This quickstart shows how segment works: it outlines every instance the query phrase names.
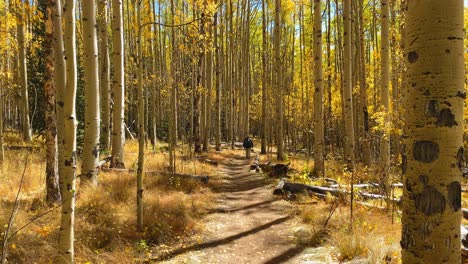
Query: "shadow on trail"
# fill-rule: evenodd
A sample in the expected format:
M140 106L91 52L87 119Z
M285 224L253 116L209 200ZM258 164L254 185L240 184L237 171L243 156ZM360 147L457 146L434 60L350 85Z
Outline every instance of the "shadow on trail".
M277 200L266 200L268 201L264 201L257 203L253 204L243 207L235 209L217 209L209 211L208 213L230 213L245 210L257 207L261 207L260 206L273 203L273 202Z
M300 245L296 245L298 246L289 249L285 251L279 255L270 259L263 263L266 264L274 264L286 262L288 260L298 255L303 252L306 248L307 247Z
M238 234L216 240L205 242L206 243L197 244L187 247L177 249L164 255L151 259L151 261L161 261L170 259L178 255L183 254L190 251L203 249L208 248L216 247L222 245L227 244L233 241L249 235L251 235L266 229L274 225L280 224L292 218L292 216L287 216L277 219L265 224L256 227ZM270 262L273 263L279 263L277 262Z

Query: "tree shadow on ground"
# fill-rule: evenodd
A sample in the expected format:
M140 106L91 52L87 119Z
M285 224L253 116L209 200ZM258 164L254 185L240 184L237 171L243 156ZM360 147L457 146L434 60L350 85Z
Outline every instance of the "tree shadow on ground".
M298 245L285 251L279 255L276 256L263 263L265 264L272 264L283 263L292 258L298 255L304 251L307 247L302 245Z
M243 232L234 235L219 239L199 244L197 244L187 247L179 248L172 251L161 256L156 257L151 259L153 261L161 261L165 260L170 259L178 255L183 254L190 251L195 251L207 248L211 248L230 243L233 241L241 238L261 231L269 228L274 225L280 224L292 218L289 216L285 216L264 224Z
M256 203L239 208L233 209L221 209L223 208L211 210L207 213L231 213L239 211L246 210L257 207L261 207L261 206L273 203L273 202L277 200L268 200Z

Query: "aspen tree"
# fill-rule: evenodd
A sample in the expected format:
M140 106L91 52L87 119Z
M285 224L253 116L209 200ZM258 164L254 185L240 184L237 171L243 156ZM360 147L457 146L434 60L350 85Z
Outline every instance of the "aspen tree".
M362 150L362 158L364 165L369 166L371 162L370 146L370 142L368 134L369 132L369 116L367 98L368 88L366 78L365 55L364 30L363 7L363 0L358 0L358 10L359 40L359 51L358 49L359 57L359 75L360 97L360 104L362 119L360 122L361 132L362 138L361 142Z
M62 16L62 8L61 1L54 0L52 8L53 28L53 36L54 74L55 96L56 125L57 135L57 144L58 164L59 186L61 193L63 190L62 178L64 174L64 162L65 158L64 147L64 137L65 133L64 128L64 92L66 88L66 73L64 55L63 29Z
M84 1L82 4L82 19L84 40L83 41L84 88L85 100L85 119L84 132L83 155L83 161L81 173L81 179L85 181L90 181L92 184L97 185L98 164L99 159L100 121L100 105L99 86L98 63L98 56L96 24L96 5L94 1Z
M111 115L110 106L110 65L109 56L108 33L107 29L108 19L108 0L99 0L98 5L98 19L97 17L98 25L99 42L98 53L99 57L100 87L100 95L101 117L102 122L101 125L101 149L108 150L110 146L110 113Z
M283 150L284 146L283 111L283 92L282 83L281 60L280 46L281 42L281 0L275 0L274 23L274 67L275 77L274 75L276 94L276 101L277 107L276 116L277 120L276 121L278 126L276 131L277 145L277 160L284 160L284 155Z
M343 95L344 105L345 133L344 148L345 146L345 160L349 169L352 169L354 160L354 142L355 144L354 135L353 108L352 93L352 80L351 82L352 69L351 56L352 58L351 49L351 12L350 1L346 0L344 3L344 12L343 16L344 28L344 40L343 44L344 52L344 64Z
M46 201L51 204L60 202L60 198L58 172L57 132L56 125L56 113L55 108L56 94L54 82L54 50L53 43L54 45L53 21L55 2L54 0L48 0L46 3L46 11L44 15L45 23L44 54L46 67L44 75L44 89L46 101L45 115L46 131L45 137L46 141Z
M218 24L218 17L222 16L217 14L222 12L222 5L220 5L219 11L216 11L214 15L213 33L214 37L215 57L215 87L216 91L215 104L215 135L215 150L220 152L221 148L221 84L222 84L221 80L222 76L221 67L222 67L221 60L221 56L222 52L220 49L218 33L223 31L219 29L222 26ZM220 0L217 1L218 5L221 0Z
M138 157L137 180L137 228L139 231L143 231L143 191L144 163L144 159L145 155L144 151L145 145L145 133L144 112L143 81L143 70L142 47L142 43L141 12L141 2L138 2L137 7L137 15L138 35L136 40L137 42L137 57L138 55L137 64L137 77L138 99L138 114L139 120L138 124L139 128L139 148Z
M403 181L404 185L403 192L402 239L401 237L402 259L403 264L416 263L461 263L460 244L461 200L461 171L463 160L463 106L466 95L464 88L464 9L462 0L448 0L444 1L434 0L420 1L407 1L407 12L405 34L405 52L407 71L405 78L403 102L404 114L404 127L402 165Z
M75 108L77 81L76 66L76 55L75 0L66 0L63 8L64 14L65 29L64 36L64 47L66 62L66 84L64 92L64 136L63 140L64 144L64 164L63 175L60 175L62 201L62 207L61 222L59 234L59 239L60 263L74 263L74 220L75 202L76 158L76 130L77 124ZM56 14L61 12L60 6L60 1L56 1Z
M315 89L314 96L314 133L315 137L314 144L315 142L314 151L314 166L315 174L319 177L324 177L325 170L324 159L324 131L323 108L323 82L322 59L322 25L321 0L314 0L314 63L315 67L314 74Z
M390 166L390 143L389 126L390 122L389 118L390 114L389 95L390 72L389 61L389 7L388 0L381 0L381 19L382 23L381 42L381 81L380 79L381 87L381 101L382 109L384 113L384 125L383 127L384 131L381 143L381 163L380 165L383 172L383 175L381 179L381 183L385 186L386 184L388 171Z
M112 0L112 28L113 50L113 54L112 58L113 64L112 87L113 95L112 142L112 160L110 166L116 168L124 168L124 153L123 148L125 140L124 123L124 95L125 91L124 80L124 50L123 21L122 0Z
M23 138L26 142L30 142L32 137L31 126L30 128L29 107L28 86L27 63L26 49L25 36L25 24L26 20L24 16L24 5L22 1L18 2L20 3L16 3L17 25L17 35L18 49L19 65L18 63L19 71L19 84L21 91L21 114L22 130Z
M267 81L268 77L267 68L267 38L266 11L267 13L266 6L266 0L262 0L262 122L261 145L261 154L266 154L266 147L267 121Z

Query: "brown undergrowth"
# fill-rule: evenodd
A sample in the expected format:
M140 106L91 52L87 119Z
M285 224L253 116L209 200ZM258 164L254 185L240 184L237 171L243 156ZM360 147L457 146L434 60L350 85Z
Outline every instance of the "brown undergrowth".
M307 196L301 196L297 204L297 208L299 216L302 221L304 226L301 231L295 234L298 243L312 247L323 246L331 248L330 251L337 262L349 261L355 259L362 259L367 263L400 263L401 261L399 242L400 238L401 223L397 220L392 223L391 218L386 211L357 204L354 208L354 215L352 223L352 231L350 228L350 212L349 205L341 201L337 204L335 198L329 197L325 200ZM336 207L335 211L332 210Z
M166 177L151 174L144 178L144 231L139 233L136 229L136 187L135 172L112 171L108 172L101 171L99 175L99 184L96 188L88 186L81 187L77 181L75 232L75 255L76 263L134 263L147 254L152 244L176 242L180 237L191 236L199 227L198 221L210 207L210 202L213 195L209 189L196 181ZM57 255L58 230L60 225L60 206L53 210L43 202L45 194L45 162L43 150L33 151L7 151L0 177L0 191L2 195L0 202L0 249L3 244L3 237L19 183L26 156L29 160L20 197L20 202L10 234L27 225L10 239L8 245L8 260L12 263L53 263ZM213 168L198 161L182 161L180 156L177 163L177 172L181 173L210 175ZM164 171L168 163L168 155L164 152L147 150L146 159L146 171ZM125 160L127 168L135 167L138 149L137 142L128 141L125 148Z

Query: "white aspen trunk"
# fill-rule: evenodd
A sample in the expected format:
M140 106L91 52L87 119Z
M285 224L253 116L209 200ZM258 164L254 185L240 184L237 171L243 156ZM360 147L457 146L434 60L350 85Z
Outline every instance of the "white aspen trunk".
M324 131L323 108L323 82L322 59L322 25L321 0L314 0L314 64L315 68L314 75L315 88L314 97L314 134L315 138L314 143L315 143L314 150L314 166L315 174L319 177L324 177L325 170L324 159Z
M54 73L55 95L55 102L57 134L57 140L58 164L59 186L61 192L63 188L63 184L59 182L64 172L64 162L65 158L64 147L64 93L66 85L66 73L64 55L63 29L62 28L62 8L61 1L55 0L53 9L52 10L53 26L54 52Z
M404 114L404 127L402 165L403 181L404 185L403 192L402 238L400 243L402 248L402 263L461 263L460 244L461 202L461 169L463 165L463 107L466 94L464 87L465 74L464 69L464 9L462 0L424 0L408 1L405 38L405 53L407 69L404 86L403 104Z
M46 200L49 205L60 202L58 166L57 136L56 113L55 109L56 95L54 80L54 60L53 51L54 45L53 20L55 4L55 0L48 0L46 3L46 11L44 15L45 23L44 53L46 68L44 75L44 88L46 101L45 114L46 132L45 136L46 140Z
M353 108L352 93L352 69L351 56L352 58L351 49L351 9L351 5L350 1L344 1L344 13L343 17L344 23L344 40L343 44L344 52L344 77L343 82L344 86L343 90L344 108L345 132L344 146L345 148L345 160L347 164L349 169L352 169L354 161L354 142L355 144L354 135Z
M19 64L18 62L19 70L19 84L21 91L21 112L22 129L23 139L27 142L31 142L32 134L30 125L29 110L28 86L27 65L25 35L25 31L24 6L23 2L19 2L16 7L17 19L17 34L18 50Z
M75 0L65 0L64 11L65 30L64 35L64 47L66 62L66 84L64 92L64 100L63 104L64 114L64 164L63 175L60 175L62 202L62 207L61 222L59 234L59 250L60 254L59 263L74 263L74 226L75 202L76 158L76 131L77 123L75 111L76 90L77 86L76 61L76 55ZM55 9L56 13L59 14L61 9ZM59 8L59 0L55 6Z
M85 182L90 181L93 185L97 185L98 165L99 160L100 130L100 102L99 89L98 58L96 23L96 5L94 1L84 1L82 4L82 14L83 34L84 38L83 43L84 86L85 102L85 121L84 132L83 155L83 161L81 173L81 179Z
M382 23L381 40L381 81L380 79L381 87L381 103L384 114L384 122L383 131L384 131L381 142L381 149L380 153L381 157L380 164L383 173L380 180L382 184L386 185L388 179L387 178L388 171L390 167L390 119L389 90L390 78L389 55L389 7L388 0L381 0L381 19Z
M114 168L124 168L124 149L123 149L125 140L124 121L124 95L125 91L124 80L124 51L123 22L122 0L112 0L112 20L113 58L113 71L112 80L113 102L112 149L112 160L110 166Z
M283 152L284 144L283 111L283 98L282 79L280 51L281 37L281 23L280 19L281 15L281 0L275 0L274 23L274 68L275 74L274 78L275 82L276 97L277 110L276 114L278 128L277 126L277 138L276 142L277 146L277 160L284 160L284 154Z
M216 80L215 87L216 85L215 112L215 150L220 152L221 148L221 90L222 80L221 82L222 75L221 68L223 67L221 63L222 59L221 58L222 51L220 49L218 35L218 31L222 33L222 29L220 24L218 24L218 18L222 16L217 14L220 13L222 9L222 4L219 10L215 13L214 18L214 23L213 28L214 36L215 54L216 58L215 63L216 63L215 68ZM221 36L221 42L223 41Z
M109 54L108 35L107 26L108 20L107 16L108 10L108 0L99 0L98 11L98 24L100 45L99 46L99 66L100 78L99 85L100 83L101 115L101 148L105 150L109 149L110 145L110 118L111 114L110 107L110 67Z
M137 71L138 105L138 116L139 120L138 124L139 128L139 148L138 157L137 180L137 228L139 231L143 231L143 191L144 163L145 154L144 151L145 136L144 109L143 83L143 67L141 35L142 35L141 20L141 1L137 7L137 23L138 27L137 48L137 54L138 58L137 63Z
M266 143L267 129L267 85L268 81L267 64L267 36L266 32L267 28L266 21L266 0L262 0L262 125L261 148L261 154L266 154L266 147L267 141Z

